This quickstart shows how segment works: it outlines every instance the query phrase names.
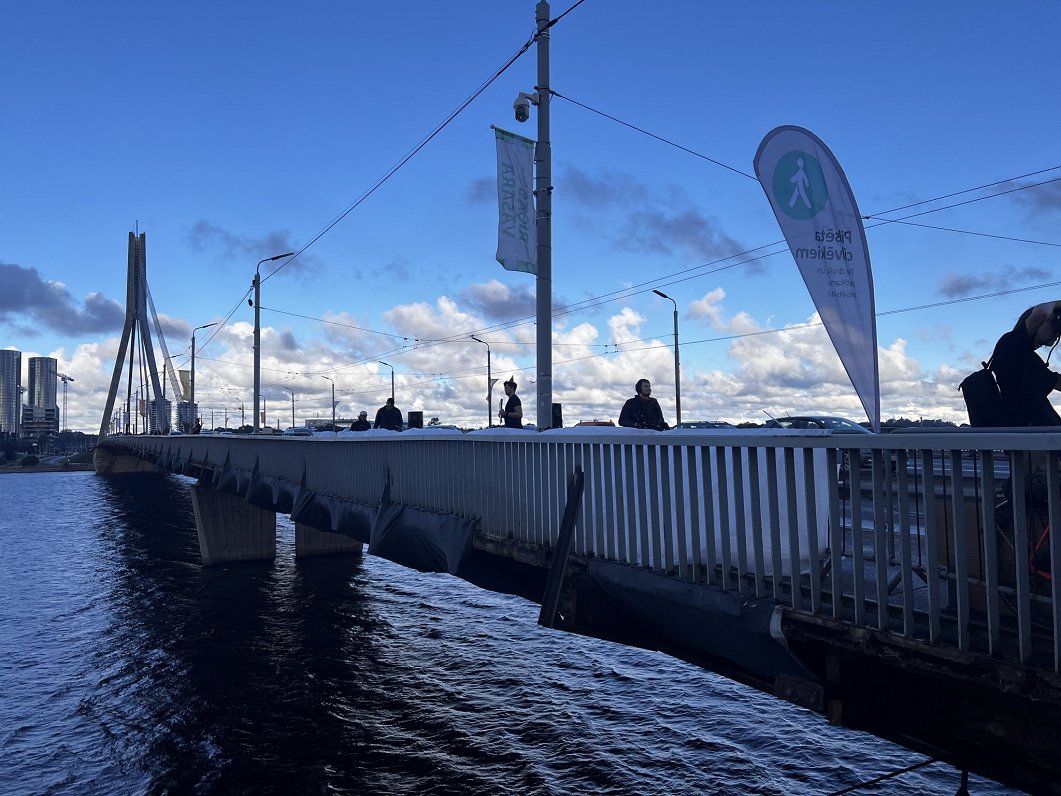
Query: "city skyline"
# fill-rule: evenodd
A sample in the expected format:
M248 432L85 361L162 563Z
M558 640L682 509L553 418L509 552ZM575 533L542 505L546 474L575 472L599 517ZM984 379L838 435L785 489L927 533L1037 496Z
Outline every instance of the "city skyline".
M196 399L202 410L237 415L252 402L250 284L257 261L289 250L302 252L288 264L262 267L263 394L269 407L295 393L297 420L330 416L330 378L342 417L376 409L389 394L392 363L399 407L463 426L486 425L486 353L473 334L491 344L493 378L515 377L526 408L534 405L534 277L504 271L494 260L497 221L492 124L533 138L536 125L513 120L512 100L535 87L533 46L376 190L371 188L519 51L533 31L534 4L474 2L455 13L414 1L369 8L228 5L159 10L113 3L12 8L13 45L0 57L11 74L22 61L41 66L5 89L11 104L24 110L11 122L0 202L0 346L56 359L69 384L70 429L97 431L121 328L127 234L146 232L148 282L177 367L187 369L191 329L217 322L198 336ZM1050 98L1058 59L1051 39L1061 8L1023 1L1005 10L954 3L899 10L826 2L812 18L800 9L588 1L551 4L553 169L554 400L563 404L565 422L616 417L638 378L650 378L669 422L674 420L672 305L651 290L672 296L680 313L683 420L763 421L767 414L832 414L867 419L816 315L750 165L759 142L775 126L798 123L819 135L837 154L865 217L876 289L882 415L965 420L958 383L981 362L1025 306L1056 298L1061 172L1054 150L1059 112Z

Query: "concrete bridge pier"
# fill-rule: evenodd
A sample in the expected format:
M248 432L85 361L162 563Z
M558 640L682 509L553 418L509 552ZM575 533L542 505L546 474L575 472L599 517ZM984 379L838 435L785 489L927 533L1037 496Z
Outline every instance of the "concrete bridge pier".
M193 484L190 489L203 566L235 561L270 560L275 559L276 547L276 513L246 503L242 498L222 492L208 485Z
M364 543L345 534L322 531L299 522L295 522L295 557L304 557L318 555L351 554L361 555Z

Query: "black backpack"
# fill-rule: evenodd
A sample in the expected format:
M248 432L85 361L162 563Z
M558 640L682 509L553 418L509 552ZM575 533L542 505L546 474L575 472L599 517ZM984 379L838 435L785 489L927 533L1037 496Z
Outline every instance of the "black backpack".
M974 427L1000 427L1005 425L1003 406L1000 392L989 362L982 362L983 368L974 372L964 379L957 388L962 391L968 412L970 425Z

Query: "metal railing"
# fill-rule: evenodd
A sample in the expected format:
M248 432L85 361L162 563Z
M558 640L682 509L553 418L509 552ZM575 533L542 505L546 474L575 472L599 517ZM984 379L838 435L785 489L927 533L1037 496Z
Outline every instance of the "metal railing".
M554 545L566 502L568 476L579 466L586 477L576 524L572 555L605 559L756 598L770 598L790 610L943 647L989 655L1061 672L1061 581L1061 543L1046 529L1057 527L1061 504L1061 433L960 430L871 436L776 430L645 432L618 430L572 431L520 432L365 434L324 439L220 437L109 437L108 443L131 447L144 457L263 472L321 493L374 506L387 489L391 501L476 521L480 534L537 546Z

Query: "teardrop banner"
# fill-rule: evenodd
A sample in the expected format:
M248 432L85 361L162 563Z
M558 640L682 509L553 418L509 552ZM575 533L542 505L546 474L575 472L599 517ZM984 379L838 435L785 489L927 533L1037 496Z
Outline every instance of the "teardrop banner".
M863 223L849 182L832 152L816 135L799 126L781 126L766 134L754 158L755 173L764 190L824 326L875 431L880 431L880 393L874 294L870 259Z

